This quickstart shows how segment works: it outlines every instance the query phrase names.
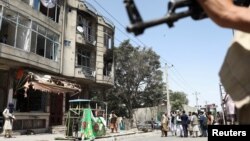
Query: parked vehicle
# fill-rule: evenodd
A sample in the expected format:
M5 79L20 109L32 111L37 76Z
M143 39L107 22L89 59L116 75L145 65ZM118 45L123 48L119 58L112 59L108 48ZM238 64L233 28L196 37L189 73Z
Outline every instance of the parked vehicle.
M161 127L161 123L158 121L152 121L154 122L153 125L153 129L152 127L150 119L149 121L145 121L137 124L137 129L141 131L145 131L146 132L151 131L155 129L160 129Z

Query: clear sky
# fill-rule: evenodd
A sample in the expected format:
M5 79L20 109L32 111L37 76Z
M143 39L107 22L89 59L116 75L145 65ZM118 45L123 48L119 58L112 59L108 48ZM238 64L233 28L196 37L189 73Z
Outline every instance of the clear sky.
M168 76L169 84L169 88L174 91L180 91L188 93L189 105L193 106L196 104L194 92L198 92L198 104L214 103L220 106L219 71L232 38L232 30L219 27L208 18L200 21L195 21L190 18L181 19L175 23L175 27L171 28L164 24L150 28L144 31L144 34L137 36L126 32L125 27L130 24L124 5L123 0L86 0L90 3L104 16L112 20L116 27L115 40L115 45L118 46L120 42L126 39L130 39L132 44L136 46L144 46L151 47L161 58L163 70L166 62L169 65L168 70L169 78ZM159 18L165 15L167 11L167 6L168 0L135 0L142 17L145 21L150 19ZM173 65L173 67L169 66Z

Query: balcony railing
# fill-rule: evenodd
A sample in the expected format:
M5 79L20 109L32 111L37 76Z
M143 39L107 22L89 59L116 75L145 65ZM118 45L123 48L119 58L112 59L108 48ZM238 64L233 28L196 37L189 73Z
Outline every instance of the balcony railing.
M95 70L92 68L84 66L81 66L83 74L87 77L89 78L93 77L91 78L95 78Z
M94 26L89 26L86 22L82 21L76 28L76 32L82 36L85 40L86 42L91 44L95 46L96 40L96 30L92 27Z

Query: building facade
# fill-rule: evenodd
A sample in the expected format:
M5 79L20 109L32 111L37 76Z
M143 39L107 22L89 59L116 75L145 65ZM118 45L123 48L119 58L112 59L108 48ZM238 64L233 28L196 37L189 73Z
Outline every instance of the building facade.
M30 129L40 132L46 131L52 126L64 124L68 108L68 100L78 98L85 98L89 99L98 97L105 100L106 91L113 86L114 80L114 67L112 50L114 43L114 35L115 27L109 20L104 17L92 6L84 0L54 0L50 1L42 0L0 0L0 96L0 111L3 111L7 104L11 102L15 104L15 112L16 120L14 123L14 130L21 132Z

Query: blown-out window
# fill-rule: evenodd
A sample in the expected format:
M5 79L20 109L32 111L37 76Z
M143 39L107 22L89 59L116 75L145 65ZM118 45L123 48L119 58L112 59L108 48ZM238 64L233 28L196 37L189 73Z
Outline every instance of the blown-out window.
M95 41L95 30L92 22L90 22L92 21L86 18L82 15L78 14L77 25L77 33L79 33L83 35L86 41L90 43L94 43Z
M17 32L16 43L16 47L22 49L26 51L29 51L30 49L30 45L31 29L31 22L32 24L31 20L24 16L20 14L19 13L18 21Z
M46 16L50 18L52 20L58 23L59 19L60 11L63 0L20 0L29 5L34 9L41 12L42 13Z
M59 35L47 28L46 28L25 16L10 9L6 8L0 7L0 42L8 45L28 52L32 52L46 58L57 61L58 60L59 40Z
M3 11L1 19L2 19L0 35L0 42L3 43L7 44L11 46L15 46L15 40L17 29L17 23L18 13L15 12L11 10L4 8L1 10Z
M32 29L33 29L31 37L31 52L35 53L46 58L57 61L58 59L58 51L59 43L58 45L59 40L59 36L50 30L45 28L42 26L34 22L33 21Z
M82 50L79 46L77 49L77 66L90 67L90 61L91 55L90 51L83 49Z
M108 28L104 28L104 33L103 31L104 35L104 46L109 49L111 49L112 45L112 33Z

